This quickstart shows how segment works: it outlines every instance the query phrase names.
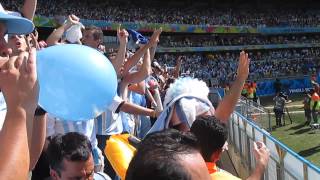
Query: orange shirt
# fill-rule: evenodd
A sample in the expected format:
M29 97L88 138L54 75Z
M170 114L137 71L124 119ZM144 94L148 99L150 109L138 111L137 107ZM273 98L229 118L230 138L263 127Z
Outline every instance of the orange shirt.
M215 163L210 162L206 162L207 167L209 174L212 174L218 171L218 169Z

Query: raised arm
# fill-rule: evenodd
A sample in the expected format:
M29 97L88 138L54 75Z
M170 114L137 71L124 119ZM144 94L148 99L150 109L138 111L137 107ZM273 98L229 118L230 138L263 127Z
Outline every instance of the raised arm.
M155 43L150 49L150 57L151 61L153 61L155 56L156 51L158 43L159 43L159 41Z
M151 73L151 68L150 53L148 49L147 49L146 53L145 53L143 58L143 62L140 68L137 72L134 72L130 74L127 74L125 77L124 76L122 81L126 82L128 84L138 83L142 81L148 77Z
M45 143L46 135L46 120L47 116L45 111L41 108L39 106L36 110L33 120L32 136L31 140L30 157L30 165L29 170L31 171L35 167L43 149Z
M132 91L139 94L144 95L146 92L146 88L145 81L141 81L141 82L135 84L131 84L128 88L128 90Z
M151 69L150 54L148 49L145 54L143 59L143 63L140 69L136 72L134 72L130 74L126 74L123 78L120 84L120 94L124 100L125 99L127 98L127 88L129 84L133 84L138 83L142 81L148 77L151 73Z
M249 73L249 65L250 61L248 57L248 54L243 51L240 53L240 57L237 71L237 75L236 79L233 83L229 94L225 96L221 102L219 104L215 113L216 117L224 122L227 122L230 117L231 113L233 112L236 105L241 94L241 91Z
M37 4L37 0L25 0L24 4L22 8L22 12L21 12L25 18L26 18L32 21L35 13Z
M129 71L133 66L137 64L141 57L145 54L148 49L154 46L159 42L159 38L162 31L161 27L160 29L154 31L154 32L149 41L146 45L141 47L133 56L128 59L128 60L124 65L124 71L123 69L124 75L129 72Z
M120 73L120 69L122 66L122 65L124 62L126 52L126 48L128 40L128 36L129 36L128 32L124 29L120 30L120 25L117 30L117 36L119 40L120 44L120 46L117 54L115 59L111 61L116 71L118 77L121 76Z
M38 89L36 69L36 60L35 49L31 49L29 57L27 58L26 54L21 54L18 58L16 57L10 59L7 64L1 67L0 78L0 87L4 95L7 106L7 112L2 130L0 132L0 163L0 174L1 178L6 179L27 179L29 170L30 160L28 143L27 132L27 114L31 114L34 113L38 99Z
M122 111L130 114L139 115L154 117L154 118L158 116L159 114L159 112L154 111L156 110L146 108L138 105L133 104L128 102L124 102L124 104L120 107L120 111Z
M67 23L64 24L57 29L52 32L49 36L46 41L47 45L50 46L61 44L59 42L63 35L65 31L69 29L71 26L79 23L79 18L74 15L69 15L68 18Z
M173 74L174 78L179 78L180 72L182 61L182 56L179 56L177 60L177 63L174 70L174 76Z

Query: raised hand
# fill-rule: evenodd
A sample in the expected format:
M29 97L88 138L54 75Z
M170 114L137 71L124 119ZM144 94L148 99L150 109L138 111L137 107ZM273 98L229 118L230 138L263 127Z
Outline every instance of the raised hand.
M239 62L237 72L237 78L242 81L244 82L247 78L249 73L249 67L250 61L248 57L248 54L243 51L240 54Z
M153 33L150 39L148 45L149 43L150 47L154 47L157 46L157 45L159 41L160 34L162 33L162 28L158 28L160 29L156 29Z
M29 44L29 48L32 46L33 47L37 49L35 50L40 50L41 49L39 44L38 41L37 32L36 30L36 35L35 35L32 33L29 35L31 39L31 46Z
M182 62L185 58L184 57L180 55L180 57L179 55L176 61L178 62L176 63L182 63Z
M23 108L26 112L33 113L36 108L38 100L38 93L39 89L37 80L36 65L36 52L35 48L31 48L30 53L24 52L17 56L11 57L7 63L2 66L0 73L0 87L4 95L7 104L8 110L18 108Z
M256 167L260 169L260 171L264 171L267 166L269 159L270 154L269 150L264 143L260 142L254 142L253 145L253 151L256 161Z
M70 15L69 15L67 20L67 24L71 26L74 25L79 24L80 20L81 19L76 16L72 14Z
M120 44L127 44L128 40L129 33L124 29L120 30L121 25L120 24L117 30L117 36L119 40Z

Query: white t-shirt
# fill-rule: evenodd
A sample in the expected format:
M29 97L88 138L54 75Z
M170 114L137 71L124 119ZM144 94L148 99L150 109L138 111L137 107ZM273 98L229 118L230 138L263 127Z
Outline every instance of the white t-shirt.
M2 92L0 92L0 131L1 131L5 118L7 112L7 108L4 97Z
M49 114L48 116L47 123L47 137L50 136L58 134L64 134L70 132L77 132L81 133L85 135L89 138L93 148L97 147L96 130L95 126L96 126L94 118L86 121L71 121L61 120ZM108 106L108 110L113 113L123 101L119 96L115 96L111 105ZM113 128L113 124L107 123L110 127L108 128Z
M83 134L88 137L90 141L93 148L97 147L97 142L95 130L94 125L94 119L92 119L85 121L69 121L61 120L57 118L50 114L48 114L47 123L47 137L49 136L53 136L59 134L65 134L69 132L77 132Z
M123 101L120 97L116 95L113 100L112 104L108 107L106 111L96 118L95 119L95 123L96 131L98 135L109 135L118 134L122 133L123 129L122 119L124 118L125 114L126 113L121 112L117 113L115 112L118 108L121 103L123 103Z

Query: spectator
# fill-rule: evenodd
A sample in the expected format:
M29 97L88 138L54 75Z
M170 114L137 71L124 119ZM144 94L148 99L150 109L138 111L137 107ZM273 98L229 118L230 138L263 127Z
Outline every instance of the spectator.
M292 50L286 49L288 50L272 50L261 52L262 51L249 52L251 61L250 68L249 79L253 80L269 78L304 75L312 73L316 70L320 53L319 49L310 49ZM229 83L229 84L235 79L237 53L233 52L216 52L214 55L210 54L202 54L198 53L190 54L186 54L183 62L181 65L181 74L189 74L186 72L194 72L188 76L192 76L204 80L212 79L216 80L221 87ZM175 66L176 59L182 54L172 54L167 53L163 54L159 54L155 57L161 65L165 64L169 67Z
M198 35L188 35L188 37L176 35L172 36L163 36L159 47L203 47L224 46L228 46L251 45L255 45L286 44L309 43L315 43L319 42L319 35L308 35L304 34L300 35L299 34L289 35L267 35L269 36L263 35L254 35L248 34L245 36L228 34L227 36L223 34L218 36L206 35L196 34Z
M213 116L207 116L205 117L201 116L196 119L191 128L191 132L197 137L199 144L202 156L206 162L208 170L212 177L212 179L228 179L230 178L235 179L239 179L217 167L216 163L220 158L222 154L225 150L228 150L227 145L228 131L226 126L220 121ZM256 165L252 173L247 179L257 180L263 177L264 172L267 167L268 162L270 154L266 146L261 142L253 142L253 153L256 160Z
M320 110L320 99L318 94L315 89L312 89L310 93L311 93L311 98L310 105L312 117L314 123L317 124L318 122L318 114Z
M304 92L305 97L304 95L303 106L304 104L303 108L305 113L305 125L310 125L311 121L311 110L310 106L311 100L311 95L313 94L309 94L312 92Z
M0 134L0 141L1 145L0 150L0 174L3 179L27 179L27 175L30 167L30 150L28 146L27 127L27 122L32 120L27 117L27 114L32 114L32 119L37 105L37 101L38 91L36 69L36 60L35 49L31 49L29 54L25 52L18 55L18 57L10 58L11 51L8 47L8 45L4 38L6 33L17 34L27 34L31 32L34 27L31 21L24 18L17 17L7 14L1 5L0 12L0 36L1 51L0 64L1 71L0 78L0 88L6 102L6 109L5 118L0 117L4 122L0 122L1 126L3 124ZM16 167L19 171L17 173ZM12 168L14 165L16 168Z
M92 179L101 179L110 180L109 177L102 173L94 173L94 162L92 154L92 149L91 144L87 137L79 133L71 132L64 135L58 135L52 138L48 146L47 152L50 164L50 172L51 178L56 180L63 179Z
M134 1L128 1L125 3L121 3L109 0L107 1L96 1L93 3L90 1L54 0L39 0L39 7L36 15L51 17L64 16L73 13L81 14L82 19L102 20L111 22L158 23L202 25L244 26L261 27L289 26L302 27L312 27L319 24L319 9L305 11L304 9L300 9L282 6L281 8L265 8L261 9L251 8L242 8L229 6L232 8L222 8L212 7L210 4L206 3L202 6L198 4L192 8L185 7L183 3L177 4L176 6L166 7L162 4L152 2L140 3L134 3ZM11 9L18 10L18 1L13 1L5 0L4 4ZM299 2L294 6L300 7ZM223 42L228 43L229 39Z
M229 94L225 96L218 106L216 110L214 108L208 98L209 89L205 83L196 79L188 78L182 78L177 80L171 85L166 94L164 102L164 109L160 116L155 123L151 129L150 132L158 131L169 128L174 128L178 130L185 131L189 131L192 124L196 117L200 115L214 115L226 123L229 119L231 114L234 110L235 106L237 103L241 93L241 90L247 78L249 71L249 63L248 54L243 51L240 53L239 64L237 70L238 73L236 79L231 88Z
M285 99L282 94L283 93L278 92L277 94L276 92L276 97L273 98L275 105L274 103L274 108L273 110L275 114L276 120L276 126L279 127L283 125L281 124L282 118L284 114L284 108L286 100Z
M198 151L196 139L192 134L180 132L175 130L167 130L162 132L158 132L147 135L138 147L135 155L131 161L128 168L126 178L127 180L146 179L153 179L174 180L178 179L183 180L199 180L197 179L205 180L209 180L210 178L203 159Z

